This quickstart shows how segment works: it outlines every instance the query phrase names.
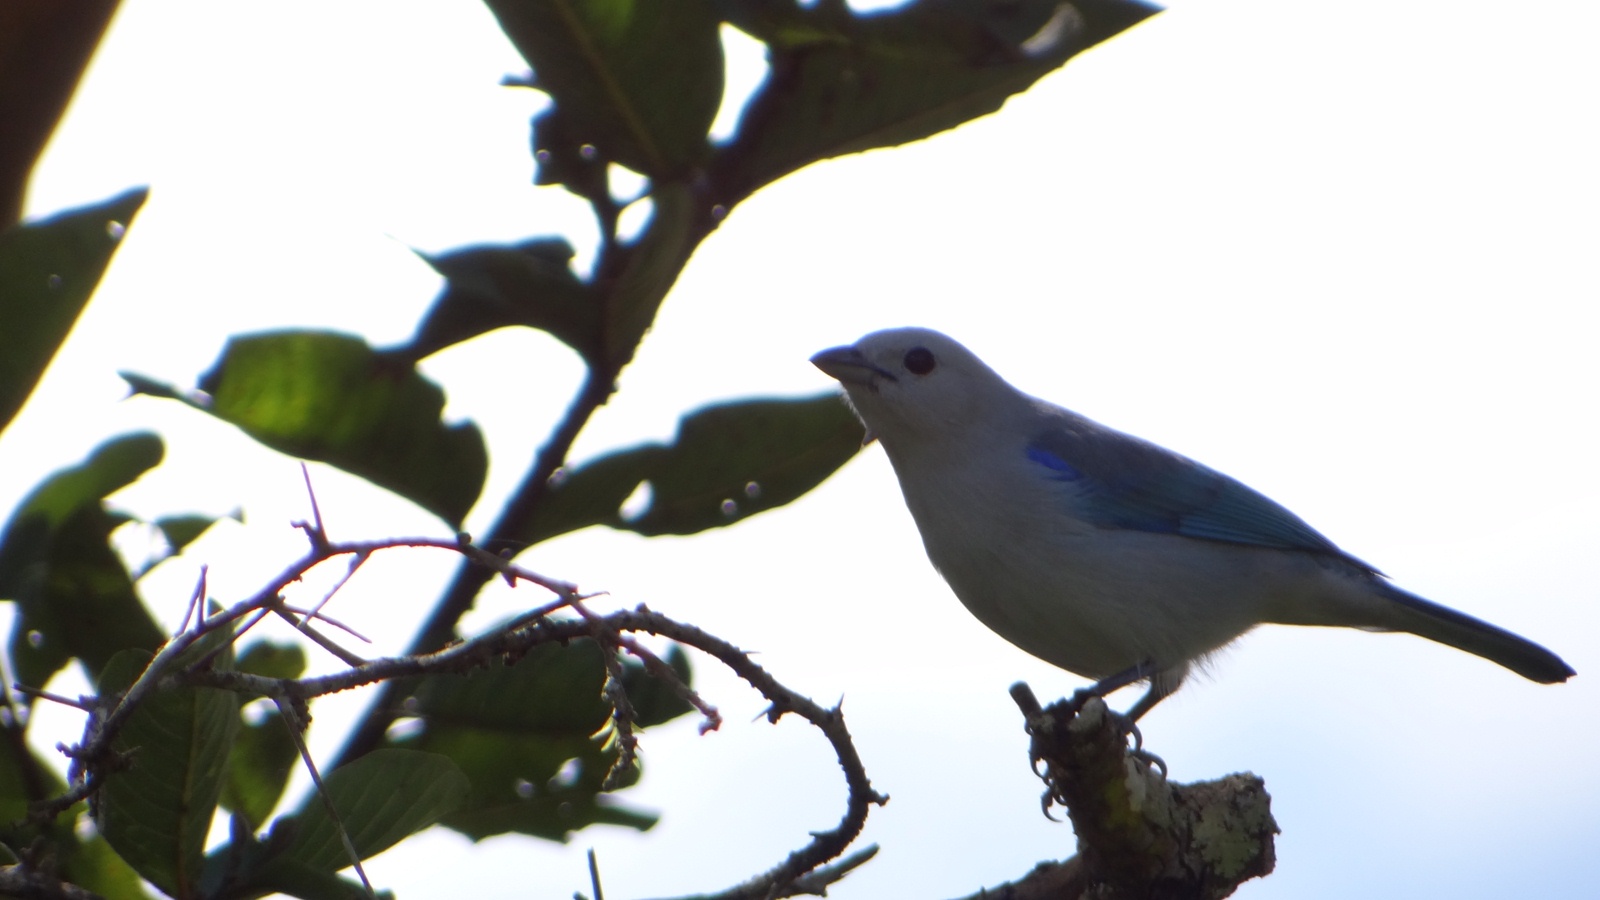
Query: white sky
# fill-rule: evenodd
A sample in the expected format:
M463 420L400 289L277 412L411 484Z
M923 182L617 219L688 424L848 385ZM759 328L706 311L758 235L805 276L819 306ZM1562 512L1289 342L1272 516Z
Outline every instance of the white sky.
M738 207L690 265L618 395L580 439L575 458L670 433L680 412L717 398L826 390L808 355L882 326L920 323L953 333L1021 387L1200 459L1261 489L1406 587L1550 644L1581 673L1566 686L1538 687L1483 661L1414 638L1277 627L1249 636L1145 721L1147 743L1186 781L1250 770L1265 776L1280 827L1278 874L1243 888L1240 898L1591 896L1600 875L1600 588L1596 587L1597 218L1598 11L1588 2L1192 0L1072 63L993 117L917 145L812 167ZM288 520L306 516L297 466L174 404L120 398L119 368L189 385L233 332L285 325L355 329L379 344L404 338L438 283L408 252L558 233L591 243L587 210L559 192L531 189L526 124L538 95L495 86L523 66L478 3L127 1L35 183L29 210L38 215L149 183L153 191L102 289L34 402L0 445L0 508L107 435L150 426L169 438L168 463L119 499L142 514L245 506L248 526L222 529L144 586L153 609L175 623L201 561L220 600L239 599L301 550ZM718 533L650 541L596 529L551 542L524 559L533 568L696 623L752 650L784 683L825 703L841 697L875 785L894 798L867 826L881 856L829 893L838 899L961 896L1073 851L1070 829L1044 820L1008 684L1022 677L1051 697L1082 683L1009 647L966 615L927 564L881 451L873 448L803 502ZM702 739L689 721L645 736L646 781L623 798L665 813L648 835L592 828L566 848L509 837L478 846L435 832L372 863L374 880L406 897L566 898L588 889L583 849L597 847L608 897L664 896L720 889L768 867L842 813L843 790L823 741L796 724L756 721L758 698L699 659L699 684L728 722ZM507 488L576 385L577 360L548 338L499 334L428 362L451 393L451 415L477 419L492 440L491 498ZM448 574L451 560L398 557L359 576L332 610L396 650ZM373 537L442 529L406 504L318 468L321 507L338 535ZM312 749L331 752L352 697L321 708ZM544 598L502 591L485 603L480 623Z

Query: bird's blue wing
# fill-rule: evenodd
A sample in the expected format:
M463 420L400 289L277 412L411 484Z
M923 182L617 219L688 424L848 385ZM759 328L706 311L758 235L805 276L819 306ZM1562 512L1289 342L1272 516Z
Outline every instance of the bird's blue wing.
M1149 442L1105 428L1069 412L1036 435L1026 448L1027 456L1052 479L1069 483L1075 489L1070 495L1075 515L1098 526L1171 534L1200 539L1333 555L1377 571L1347 554L1289 510L1234 479Z

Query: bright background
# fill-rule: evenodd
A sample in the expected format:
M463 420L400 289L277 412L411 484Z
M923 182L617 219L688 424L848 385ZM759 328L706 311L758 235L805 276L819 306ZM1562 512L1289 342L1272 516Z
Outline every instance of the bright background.
M1248 770L1264 775L1281 829L1278 873L1239 892L1245 898L1591 896L1600 878L1600 617L1596 389L1600 384L1598 9L1580 0L1521 6L1466 0L1190 0L1075 61L993 116L927 142L812 167L754 196L700 249L615 398L579 440L575 459L672 432L678 414L715 398L827 390L807 356L880 327L921 323L955 334L1020 387L1191 455L1264 491L1408 588L1550 644L1582 674L1567 686L1537 687L1478 659L1407 637L1272 627L1246 638L1144 722L1147 742L1183 781ZM308 516L297 465L176 404L123 397L119 368L190 385L233 332L285 325L352 329L379 343L403 340L439 283L410 252L560 232L593 251L587 208L558 191L531 188L526 126L540 95L496 86L524 66L479 3L127 1L34 182L29 212L40 215L149 183L153 191L97 297L0 452L0 508L106 436L148 426L168 437L168 462L117 500L142 514L244 507L248 525L224 527L146 580L145 597L164 620L176 624L202 561L218 600L239 600L303 549L288 521ZM595 528L542 546L522 560L537 570L694 622L749 649L785 683L825 703L840 698L876 786L894 797L867 825L881 856L829 893L838 899L961 896L1074 852L1070 829L1043 818L1009 684L1023 678L1049 698L1082 683L1007 646L967 616L927 564L882 452L873 448L795 506L695 538L646 540ZM566 898L589 891L583 849L597 848L608 898L718 890L769 867L842 814L843 784L823 741L797 723L765 724L757 697L701 658L697 683L728 719L721 732L699 738L690 720L645 735L646 780L623 798L665 814L655 831L584 830L569 848L507 837L478 846L435 832L371 863L374 881L407 897ZM577 358L538 335L495 334L427 362L451 394L450 416L476 418L492 440L491 498L506 491L578 382ZM396 651L448 575L453 559L401 554L365 570L329 609ZM410 506L318 466L318 499L337 537L375 537L442 530ZM319 707L312 748L326 757L361 698L340 697ZM475 624L544 600L526 589L490 597ZM761 58L734 36L735 85L753 85ZM76 717L49 711L41 745L69 736Z

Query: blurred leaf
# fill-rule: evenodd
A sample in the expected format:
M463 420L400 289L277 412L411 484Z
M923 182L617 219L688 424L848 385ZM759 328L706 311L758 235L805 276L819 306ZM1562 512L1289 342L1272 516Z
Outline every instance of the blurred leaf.
M496 663L465 675L446 675L421 679L404 709L423 721L427 729L455 725L467 725L507 733L574 735L585 738L599 731L611 714L600 694L606 677L600 649L593 641L582 640L563 645L547 644L534 647L512 666Z
M242 817L252 829L260 827L278 804L299 758L297 749L278 710L273 706L258 723L243 722L229 754L226 780L219 801L221 806Z
M111 847L101 835L93 835L76 843L65 853L61 871L63 880L94 893L105 900L143 900L151 895L144 888L139 875Z
M599 646L586 640L563 645L539 645L512 665L496 664L465 676L442 676L422 680L405 708L422 727L394 744L444 754L456 761L473 785L464 807L444 818L443 824L476 840L508 831L563 841L571 831L599 822L643 829L652 826L656 817L615 804L601 795L600 785L616 759L616 746L605 738L612 711L601 694L607 675ZM640 663L624 662L624 685L638 709L640 727L665 721L682 711L653 692L656 680L643 676ZM667 659L687 677L687 666L680 653Z
M40 687L72 657L81 658L94 678L114 652L134 646L154 650L165 637L136 596L128 572L109 544L109 534L124 520L103 510L103 498L126 486L160 462L164 449L156 435L142 433L113 438L94 450L85 462L57 471L42 482L17 507L0 538L0 597L19 604L8 649L17 681Z
M239 509L226 516L213 516L193 514L169 516L157 519L154 523L161 531L173 555L179 553L214 524L225 517L242 523L244 514Z
M119 242L121 234L146 199L147 191L141 187L95 205L64 212L39 222L15 225L0 233L0 433L23 404L91 296Z
M435 754L390 748L376 750L324 775L324 786L360 858L365 859L422 830L461 805L470 789L466 778L451 759ZM280 859L331 873L351 864L323 798L313 795L298 815L277 820L273 829L290 828L292 836Z
M1129 28L1160 10L1139 0L1012 0L920 0L890 9L857 15L840 0L823 0L803 5L792 0L721 0L728 21L769 45L769 76L746 106L733 142L719 151L718 172L729 205L788 173L821 159L919 140L999 109L1008 97L1023 90L1082 51Z
M864 428L837 395L830 393L807 399L750 400L707 407L683 418L671 454L651 477L651 503L639 517L609 523L646 535L688 534L719 526L793 501L820 483L856 454L863 442Z
M647 444L611 453L562 473L516 540L530 544L599 523L644 534L687 534L728 524L793 501L826 479L860 450L865 430L836 393L807 398L744 400L708 406L688 414L680 422L677 438L671 445ZM643 481L651 485L651 503L641 515L625 518L619 510L623 503Z
M598 155L655 179L679 177L703 160L708 150L706 137L722 98L724 68L718 18L711 0L676 0L666 3L619 0L486 0L504 32L535 71L537 87L551 96L573 138L598 149Z
M480 493L488 465L482 435L473 424L445 425L440 419L444 405L443 391L395 356L375 352L357 337L326 332L284 331L232 337L216 365L200 378L200 390L210 395L209 402L139 376L123 375L136 392L180 400L237 426L263 444L292 456L330 463L407 498L457 527Z
M12 846L24 846L32 836L10 826L26 818L30 803L41 801L60 794L66 790L66 784L49 764L22 741L9 739L0 740L0 842Z
M255 897L264 894L283 894L308 900L371 900L363 886L324 870L314 868L295 861L280 858L270 860L248 873L247 888L223 896ZM393 900L394 893L380 890L375 893L378 900Z
M203 688L176 688L152 693L136 709L111 744L113 752L133 754L130 768L110 774L98 796L94 821L103 837L136 872L174 898L197 897L204 863L203 848L222 787L226 761L239 724L238 697L229 691ZM152 654L130 649L115 655L106 666L98 684L101 697L126 691L149 664Z
M239 657L235 666L238 671L270 678L298 678L304 673L307 661L304 648L298 644L283 644L266 641L260 641L249 645Z
M259 827L279 802L298 759L297 749L278 710L270 704L259 722L242 721L241 729L229 755L227 778L219 801L222 806L242 817L252 829ZM262 641L247 646L234 665L238 671L270 678L298 678L305 672L306 658L303 646Z
M424 259L448 281L445 288L430 310L406 350L410 358L419 359L450 345L505 326L521 325L546 331L592 361L600 351L601 305L588 286L579 281L571 270L572 247L563 239L536 239L513 245L469 247Z
M665 681L649 674L643 665L626 667L622 685L634 708L636 724L641 727L655 726L693 711L693 706L681 697ZM668 650L663 661L669 665L684 685L690 685L692 675L688 656L678 645L672 645Z
M633 359L638 346L653 323L659 308L704 234L696 225L700 209L693 191L685 183L663 182L656 185L651 194L651 215L637 240L624 246L625 261L606 297L604 339L604 359L619 368Z
M607 204L616 202L610 191L609 162L573 130L561 106L552 104L534 117L532 124L532 143L536 165L534 183L539 186L560 185L591 203Z
M749 515L790 502L821 482L859 450L865 432L835 393L802 400L748 400L705 407L683 418L676 441L670 445L650 444L619 451L564 473L520 538L531 543L594 523L651 535L667 533L684 534L725 525ZM651 485L651 504L641 515L625 519L618 510L642 481Z
M525 545L531 545L555 536L593 525L613 523L618 517L618 511L635 489L663 465L671 450L666 445L648 444L609 454L574 468L564 470L552 481L550 490L514 539Z

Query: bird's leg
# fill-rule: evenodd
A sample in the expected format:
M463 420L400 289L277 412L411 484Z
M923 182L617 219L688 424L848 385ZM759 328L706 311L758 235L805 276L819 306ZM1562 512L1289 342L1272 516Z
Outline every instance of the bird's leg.
M1157 766L1165 776L1168 768L1160 758L1143 750L1142 736L1136 721L1163 699L1175 692L1186 676L1188 669L1187 664L1166 668L1159 668L1151 661L1147 660L1112 675L1076 692L1068 704L1069 711L1075 716L1089 699L1106 695L1142 680L1148 680L1150 684L1148 691L1126 714L1117 713L1107 708L1107 713L1124 733L1132 738L1131 755L1147 764Z

